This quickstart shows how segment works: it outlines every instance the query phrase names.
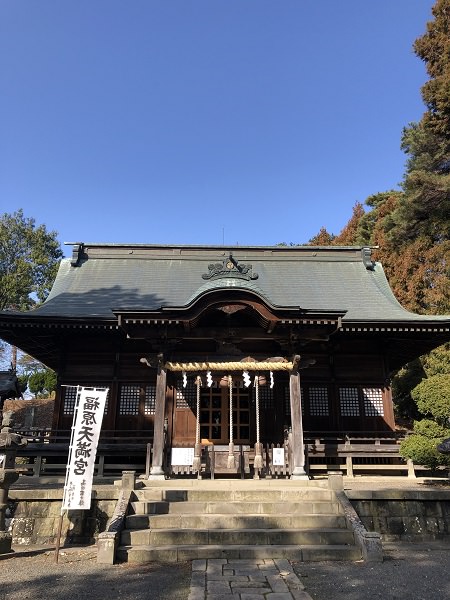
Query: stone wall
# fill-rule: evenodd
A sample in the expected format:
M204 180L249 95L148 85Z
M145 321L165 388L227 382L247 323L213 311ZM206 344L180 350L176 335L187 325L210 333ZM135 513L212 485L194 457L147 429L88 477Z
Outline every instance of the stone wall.
M13 420L14 428L19 429L37 428L40 429L51 428L55 399L53 398L35 398L27 400L17 399L10 399L5 401L3 411L12 411L14 414Z
M368 491L364 490L347 490L346 493L367 530L381 533L383 541L394 541L399 540L418 541L442 538L450 534L450 488L446 489L426 490L404 490L392 489Z
M55 544L60 520L63 489L12 489L9 493L7 516L7 524L13 537L13 544L22 545L36 545ZM93 543L101 532L105 530L107 521L112 516L117 502L119 490L116 486L94 486L91 508L85 511L79 510L64 511L60 544L85 543Z
M450 488L439 490L403 490L396 489L374 490L347 490L346 493L367 530L380 533L384 541L406 540L411 541L418 541L442 538L450 534ZM60 485L58 488L11 489L9 493L8 521L13 537L13 543L18 545L55 544L59 523L63 490ZM119 495L120 488L112 485L94 485L92 507L87 511L66 511L63 520L61 543L93 543L97 538L99 533L105 530L107 521L112 517Z

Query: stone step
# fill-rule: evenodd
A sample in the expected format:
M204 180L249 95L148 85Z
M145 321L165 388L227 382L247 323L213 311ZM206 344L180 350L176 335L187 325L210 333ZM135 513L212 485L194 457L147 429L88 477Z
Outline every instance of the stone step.
M164 501L131 501L128 506L129 514L137 515L141 515L168 514L171 509L171 503ZM177 505L180 503L176 503Z
M329 561L333 560L348 561L361 560L361 551L356 546L338 545L242 545L238 545L210 545L144 546L122 546L118 548L117 557L119 561L133 563L166 562L180 562L198 559L215 559L219 558L238 559L283 558L302 561Z
M243 479L234 477L228 478L224 478L220 477L214 480L206 478L199 479L195 477L167 479L161 480L151 480L139 477L138 484L139 488L159 489L199 489L203 490L208 489L234 490L239 489L294 489L316 488L328 489L328 480L320 480L298 479L294 480L282 478L281 479L268 477L259 479ZM114 483L119 486L121 485L121 479Z
M346 521L344 515L332 514L318 514L314 512L303 514L275 514L271 515L257 514L234 515L217 513L211 514L171 514L149 515L127 515L125 526L128 530L153 529L196 529L239 529L246 528L271 529L278 528L282 529L307 528L315 529L320 528L339 528L346 529Z
M151 488L145 487L134 492L137 501L147 502L152 501L184 502L188 501L193 502L260 502L263 498L265 502L289 502L294 503L306 501L332 501L334 497L332 490L317 488L269 489L265 490L257 489L237 489L233 490L223 489L171 489Z
M307 513L322 514L336 514L342 512L339 503L328 500L307 500L300 502L272 502L264 500L259 502L223 501L219 502L211 501L192 501L176 502L154 501L134 501L130 503L130 512L138 515L173 514L255 514L273 515L286 514L303 514Z
M124 530L121 535L121 545L142 546L148 545L155 546L180 545L310 545L354 545L354 536L350 530L325 528L309 529L249 528L241 529L179 529L132 530Z
M121 534L117 559L134 563L157 561L171 562L207 558L288 558L300 560L359 560L362 552L355 544L354 536L333 491L325 487L310 485L281 485L272 480L267 482L208 482L187 481L184 488L172 481L167 485L147 485L135 491L126 520L126 528Z

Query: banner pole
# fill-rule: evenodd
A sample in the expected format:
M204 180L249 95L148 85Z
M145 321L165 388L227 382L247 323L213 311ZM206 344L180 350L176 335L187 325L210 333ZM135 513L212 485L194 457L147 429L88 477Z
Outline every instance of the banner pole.
M57 534L55 548L55 563L58 563L59 557L60 541L62 530L63 518L64 510L62 510L61 513L59 520Z

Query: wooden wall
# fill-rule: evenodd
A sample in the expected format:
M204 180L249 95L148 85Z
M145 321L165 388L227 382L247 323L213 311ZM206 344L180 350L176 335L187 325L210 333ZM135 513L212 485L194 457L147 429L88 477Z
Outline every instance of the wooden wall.
M395 428L391 392L388 383L388 376L382 352L367 341L357 340L337 345L320 343L301 356L314 359L316 363L301 372L303 411L303 425L305 432L376 432ZM153 437L153 417L156 370L141 363L140 358L148 355L148 343L143 340L125 340L123 336L93 336L73 339L64 352L52 428L69 431L72 421L71 404L74 400L73 386L79 385L88 386L109 387L108 405L102 429L109 432L135 432ZM276 373L276 386L261 409L261 432L265 442L282 442L284 430L290 422L287 374ZM167 395L167 424L169 436L174 432L179 437L189 441L195 434L195 419L191 405L177 408L176 395L178 375L169 373Z

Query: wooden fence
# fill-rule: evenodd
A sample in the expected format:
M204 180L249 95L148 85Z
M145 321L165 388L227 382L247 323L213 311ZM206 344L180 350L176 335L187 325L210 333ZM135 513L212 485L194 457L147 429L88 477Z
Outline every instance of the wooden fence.
M148 437L136 435L134 431L122 431L120 438L110 432L105 431L100 439L97 451L93 477L100 478L120 478L123 470L131 470L148 475L151 462L151 446L148 442ZM65 478L69 449L70 437L54 435L48 430L30 428L26 430L15 431L27 439L27 445L18 450L16 463L24 476L31 476L39 478Z
M305 470L312 477L325 474L331 471L341 471L345 476L352 477L359 475L396 475L412 477L430 473L426 468L400 458L399 447L401 439L393 434L375 437L358 434L344 436L327 434L305 437ZM254 451L251 446L235 445L235 469L226 468L227 449L210 446L202 446L202 464L200 476L207 478L224 475L282 478L289 477L292 470L292 457L289 439L283 444L266 444L263 448L263 468L254 470ZM132 431L123 431L119 437L116 432L105 431L100 438L95 465L94 478L119 478L123 470L133 470L148 477L150 471L152 447L147 437L137 435ZM48 430L29 429L17 432L28 439L28 445L19 450L17 462L24 475L36 477L64 477L69 449L69 438L65 436L55 436ZM164 469L169 476L196 476L190 465L173 465L171 459L171 447L166 447Z

